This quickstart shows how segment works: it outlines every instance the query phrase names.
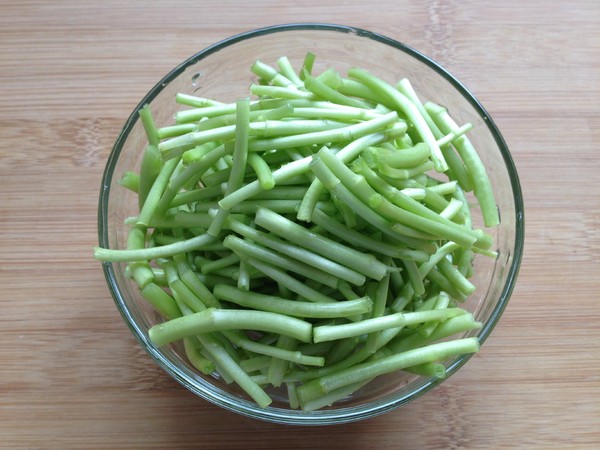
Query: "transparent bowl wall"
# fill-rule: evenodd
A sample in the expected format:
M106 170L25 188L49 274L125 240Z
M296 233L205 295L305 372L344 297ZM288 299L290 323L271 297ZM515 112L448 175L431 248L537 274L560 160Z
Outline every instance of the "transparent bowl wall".
M144 130L138 118L138 109L148 102L159 127L171 124L174 112L180 108L174 101L175 94L179 92L231 102L249 95L248 86L256 79L249 69L256 59L274 65L280 56L286 55L296 67L300 67L307 50L316 54L315 73L332 66L343 74L352 66L364 67L392 84L407 76L423 101L431 100L447 107L453 118L460 124L470 122L475 126L469 135L485 164L494 187L501 216L501 225L491 231L500 257L496 260L478 256L473 281L478 289L464 305L484 324L483 328L464 336L477 336L481 342L485 340L498 320L508 301L515 282L523 248L523 206L517 174L509 152L496 126L475 97L451 75L434 62L411 48L379 35L343 26L316 24L299 24L278 26L257 30L230 38L198 53L177 67L152 89L136 108L122 130L107 163L100 195L99 214L99 237L101 246L111 248L125 248L127 229L123 224L124 218L138 214L136 196L117 184L118 180L128 170L138 171L146 141ZM292 424L330 424L354 421L374 416L395 408L412 400L436 386L441 381L399 373L381 377L352 396L330 408L312 412L305 412L289 409L280 392L272 391L275 402L266 409L259 408L237 388L213 377L200 374L191 367L177 345L156 349L148 339L148 328L162 320L140 295L137 286L123 275L125 264L103 263L108 284L117 306L133 333L150 356L171 376L195 394L217 405L244 415L268 421ZM470 358L466 356L447 361L448 375L452 374ZM481 219L476 214L474 223L481 225Z

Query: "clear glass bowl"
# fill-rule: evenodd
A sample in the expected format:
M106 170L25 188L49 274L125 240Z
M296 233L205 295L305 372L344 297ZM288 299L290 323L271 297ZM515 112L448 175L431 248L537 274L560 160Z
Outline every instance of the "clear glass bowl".
M280 56L286 55L298 68L308 50L317 55L315 68L332 67L343 73L353 66L364 67L392 84L407 76L422 100L430 100L445 106L458 124L470 122L475 126L469 134L489 173L495 192L501 217L501 225L491 231L500 257L496 259L477 257L475 275L472 281L478 288L465 305L484 326L465 335L476 336L482 344L498 321L507 304L515 283L523 250L524 225L523 202L517 173L509 151L497 127L477 99L455 78L438 64L412 48L380 35L351 27L323 24L290 24L260 29L229 38L196 54L171 71L142 99L125 124L115 144L106 166L99 199L99 240L102 247L119 249L126 246L127 229L123 224L124 218L138 214L136 196L119 185L118 181L125 171L138 171L146 138L137 110L149 103L158 126L170 125L177 106L173 97L180 92L232 102L248 95L248 88L254 78L249 69L256 58L273 65ZM309 425L336 424L369 418L401 406L434 388L442 381L403 373L384 376L333 407L311 412L290 409L277 391L272 393L275 399L273 406L263 409L258 407L237 388L213 377L203 375L193 369L177 346L156 347L149 341L148 330L161 319L141 296L135 283L124 275L125 264L104 262L103 268L111 293L124 319L142 346L160 367L189 390L212 403L250 417L278 423ZM470 355L446 361L449 377L469 360Z

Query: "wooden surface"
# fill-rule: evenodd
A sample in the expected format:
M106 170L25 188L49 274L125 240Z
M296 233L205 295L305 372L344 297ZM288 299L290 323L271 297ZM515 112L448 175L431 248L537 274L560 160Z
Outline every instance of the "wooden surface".
M0 358L0 448L235 448L600 448L600 191L600 4L596 1L377 1L208 1L4 1L0 2ZM161 372L140 348L118 314L105 283L100 264L92 260L91 247L97 243L96 218L98 192L104 164L122 124L142 96L175 65L206 46L233 34L276 23L310 21L341 23L369 29L407 43L441 62L478 96L503 132L519 170L526 204L526 249L518 284L504 317L482 350L469 364L435 391L397 411L361 423L321 428L288 427L258 422L222 410L193 396Z

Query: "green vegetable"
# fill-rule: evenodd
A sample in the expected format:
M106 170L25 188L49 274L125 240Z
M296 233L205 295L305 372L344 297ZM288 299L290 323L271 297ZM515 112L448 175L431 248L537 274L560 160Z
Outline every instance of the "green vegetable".
M289 406L310 411L331 405L387 373L403 370L411 376L444 377L446 359L478 351L478 339L459 337L482 326L465 308L455 306L473 293L474 257L496 257L491 235L473 226L468 193L473 191L487 227L497 225L499 219L490 181L481 160L466 135L472 126L455 124L445 109L430 102L422 103L406 78L394 86L366 71L355 67L344 77L332 68L314 74L315 55L308 52L298 72L284 55L273 65L258 60L249 70L258 77L247 98L231 103L179 93L174 100L184 107L175 114L175 124L158 127L147 104L139 111L148 141L139 171L123 173L122 186L138 194L139 214L124 223L130 227L126 249L94 248L94 257L102 261L127 262L126 274L139 286L142 295L165 320L149 329L149 340L158 347L180 341L191 365L204 374L218 374L227 382L236 382L261 408L270 405L269 389L280 388L289 396Z

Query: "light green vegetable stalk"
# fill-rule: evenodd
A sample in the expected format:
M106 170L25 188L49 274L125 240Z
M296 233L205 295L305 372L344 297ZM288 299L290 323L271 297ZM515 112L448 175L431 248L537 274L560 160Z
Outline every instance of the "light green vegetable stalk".
M262 408L272 403L268 392L278 388L289 395L289 406L309 411L330 406L387 373L404 371L408 376L445 377L447 360L478 351L477 338L464 338L465 334L482 326L462 304L477 289L471 280L475 258L496 257L491 236L484 230L472 228L472 207L465 193L473 191L487 227L498 225L499 218L490 180L478 154L467 136L471 124L457 125L445 109L430 101L422 103L407 78L394 86L363 69L353 68L344 77L331 67L318 74L313 72L315 55L309 52L298 72L284 55L273 64L259 60L249 69L257 78L245 98L231 104L181 93L174 99L181 105L173 123L157 127L148 104L139 111L148 141L139 171L123 173L122 186L138 194L139 214L124 223L130 227L126 249L94 248L94 257L101 261L127 262L127 274L139 287L142 295L165 320L149 329L149 339L157 348L180 341L190 364L204 374L218 374L227 382L235 382Z

